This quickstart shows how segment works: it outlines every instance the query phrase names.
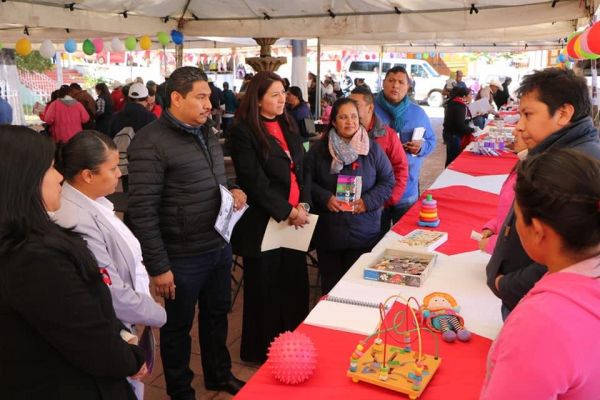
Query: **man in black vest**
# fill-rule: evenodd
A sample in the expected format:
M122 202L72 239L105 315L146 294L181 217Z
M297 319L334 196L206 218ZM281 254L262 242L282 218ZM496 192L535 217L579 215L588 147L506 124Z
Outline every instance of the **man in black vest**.
M232 263L231 247L214 228L221 202L220 185L227 186L222 150L207 121L211 113L210 90L205 73L194 67L182 67L173 72L166 85L170 104L158 120L141 129L133 139L128 152L130 194L128 212L131 228L140 241L145 265L153 281L156 294L165 298L167 322L161 329L160 347L168 393L173 400L195 400L195 393L191 385L193 373L189 367L191 346L190 330L193 323L196 304L199 310L199 337L205 388L212 390L222 390L234 394L245 384L232 375L230 354L226 346L228 324L227 315L230 305L230 270ZM240 209L246 202L246 195L240 189L232 189L235 208Z

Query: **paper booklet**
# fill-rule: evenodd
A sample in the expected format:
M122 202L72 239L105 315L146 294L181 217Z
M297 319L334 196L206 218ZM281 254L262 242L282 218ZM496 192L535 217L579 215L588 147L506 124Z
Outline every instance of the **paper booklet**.
M354 207L353 202L358 200L361 198L362 188L362 176L344 175L338 175L336 190L336 198L342 202L342 211L349 212L354 212Z
M248 208L247 204L242 208L238 210L234 210L234 201L233 194L226 188L222 185L219 185L221 194L221 204L218 216L214 226L215 230L228 242L230 242L232 232L234 227L244 213Z
M423 229L415 229L399 240L399 244L403 247L410 248L416 250L432 251L448 240L448 234L445 232L435 231Z
M272 218L270 218L261 243L261 252L267 251L280 248L288 248L304 252L308 251L309 246L318 220L318 215L313 214L309 214L309 223L297 229L286 220L279 222L279 223Z

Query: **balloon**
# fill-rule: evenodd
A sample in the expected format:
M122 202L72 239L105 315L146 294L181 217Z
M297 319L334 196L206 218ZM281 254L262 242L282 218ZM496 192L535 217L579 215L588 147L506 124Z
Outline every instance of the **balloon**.
M82 49L85 54L89 56L93 55L96 51L94 45L91 40L87 39L83 42L82 47Z
M111 48L113 52L124 52L125 50L125 48L122 41L121 40L117 38L113 38L111 42Z
M23 39L19 39L16 43L15 49L17 54L24 57L30 54L32 50L30 40L26 38L21 38Z
M149 36L148 36L145 35L140 38L140 48L143 50L150 50L152 47L152 42Z
M416 55L416 59L422 59L422 57L421 53L417 53Z
M429 58L429 54L427 53L423 53L423 59L428 59Z
M76 51L77 49L77 44L75 40L70 38L71 39L67 39L64 44L64 48L67 53L72 53Z
M571 33L567 36L567 42L572 40L578 33L579 32L575 31Z
M582 35L578 35L574 40L574 47L575 53L579 55L581 57L579 58L588 59L596 59L600 58L600 55L598 55L584 51L581 46L581 39Z
M42 42L42 43L39 50L41 56L48 59L52 58L56 52L55 48L51 41L47 39Z
M166 46L170 41L170 39L169 35L165 32L161 32L163 31L159 32L156 34L158 40L162 46Z
M429 56L433 58L434 56L435 58L435 52L431 52L430 51Z
M600 54L600 23L595 23L592 27L587 30L587 37L586 44L588 49L590 53Z
M103 49L104 45L104 43L102 39L100 38L96 38L92 40L92 42L95 48L96 53L101 53Z
M136 49L137 45L137 41L136 41L135 37L129 36L125 41L125 47L128 51L132 51Z
M567 46L566 47L568 56L574 59L578 59L580 58L578 54L576 53L574 48L575 40L578 36L579 35L576 35L567 42Z
M560 53L557 58L559 63L565 62L566 59L564 54Z
M172 30L171 33L171 38L173 42L177 45L179 45L183 44L184 40L184 37L182 33L176 30Z
M364 56L366 57L365 58L366 60L370 60L370 55L368 54Z

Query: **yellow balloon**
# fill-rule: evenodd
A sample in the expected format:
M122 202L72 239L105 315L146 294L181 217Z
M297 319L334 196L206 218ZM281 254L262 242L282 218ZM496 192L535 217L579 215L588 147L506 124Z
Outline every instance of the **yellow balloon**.
M150 37L145 35L140 38L139 44L141 49L146 50L150 50L152 47L152 42Z
M26 38L21 38L23 39L19 39L16 43L15 49L18 55L25 57L26 56L30 54L32 50L30 40Z

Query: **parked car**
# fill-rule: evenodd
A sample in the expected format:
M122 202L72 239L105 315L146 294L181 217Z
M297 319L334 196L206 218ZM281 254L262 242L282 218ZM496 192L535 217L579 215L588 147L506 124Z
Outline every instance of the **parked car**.
M351 61L347 69L348 75L353 79L362 77L373 92L379 92L386 72L393 67L397 66L401 66L405 68L413 81L414 93L415 100L421 102L425 102L429 105L435 107L440 107L443 103L442 91L449 76L441 75L425 60L413 59L384 59L382 63L382 69L380 74L378 74L379 64L379 60L359 61Z

